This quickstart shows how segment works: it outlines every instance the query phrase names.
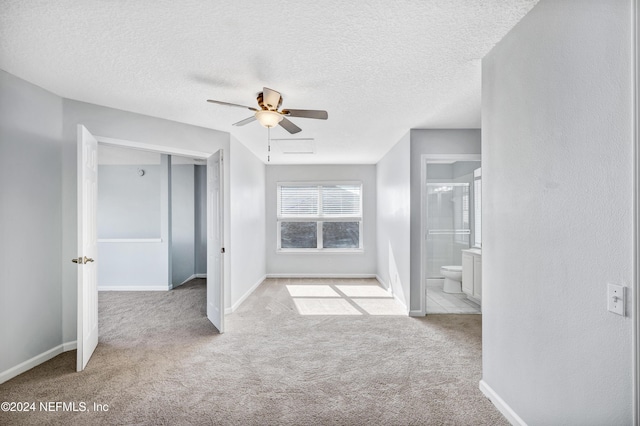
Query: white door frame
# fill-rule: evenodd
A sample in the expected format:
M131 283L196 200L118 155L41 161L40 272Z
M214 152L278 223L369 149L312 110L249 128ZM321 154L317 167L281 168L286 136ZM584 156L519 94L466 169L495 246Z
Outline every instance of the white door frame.
M99 144L107 145L126 148L138 149L162 154L182 156L197 159L201 159L206 160L217 152L223 150L222 148L216 149L215 152L208 152L192 150L175 147L171 147L163 145L152 144L127 140L106 137L94 135ZM227 288L227 282L225 278L224 269L221 267L221 285L222 289ZM222 311L224 316L224 296L221 301L222 305ZM221 230L223 237L222 243L224 247L224 229ZM222 211L220 215L224 216L224 211Z
M426 315L426 256L427 252L425 234L426 236L427 228L425 219L426 213L427 189L426 183L427 169L427 163L432 163L458 161L481 161L481 154L421 154L421 171L420 192L421 196L420 203L420 310L418 314L422 316Z
M208 277L207 284L207 317L220 334L224 332L224 317L225 313L224 302L224 260L224 191L224 153L221 149L207 159L206 193L207 197L207 268ZM209 275L209 271L214 270L219 267L219 273L217 277Z
M633 406L633 425L640 426L640 169L640 124L638 115L640 111L640 27L640 2L636 0L633 3L633 21L635 33L633 53L635 57L633 62L634 72L633 82L634 88L633 106L632 110L634 119L633 127L634 171L634 221L633 225L634 251L633 255L634 261L633 265L632 300L632 307L631 312L632 318L633 386L632 394Z

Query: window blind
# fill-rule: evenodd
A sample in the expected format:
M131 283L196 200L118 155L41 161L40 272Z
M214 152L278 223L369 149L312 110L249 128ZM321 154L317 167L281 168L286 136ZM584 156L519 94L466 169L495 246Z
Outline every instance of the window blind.
M361 216L360 189L360 185L336 185L334 186L325 186L321 187L322 197L322 214L325 216Z
M316 185L312 186L286 185L278 185L279 204L278 217L298 217L302 216L319 217L361 217L361 186L357 184L346 184L342 185Z
M279 186L279 216L317 216L319 212L319 192L317 186Z

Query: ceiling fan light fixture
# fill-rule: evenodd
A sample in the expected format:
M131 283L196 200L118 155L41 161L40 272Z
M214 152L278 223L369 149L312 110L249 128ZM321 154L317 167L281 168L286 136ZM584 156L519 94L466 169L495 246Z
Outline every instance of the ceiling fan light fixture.
M262 126L269 128L275 127L277 125L282 121L283 117L281 114L275 111L265 110L260 110L255 113L256 118Z

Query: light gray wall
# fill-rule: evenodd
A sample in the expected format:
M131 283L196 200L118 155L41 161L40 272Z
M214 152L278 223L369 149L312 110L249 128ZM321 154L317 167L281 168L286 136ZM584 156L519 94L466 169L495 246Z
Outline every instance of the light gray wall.
M236 139L231 137L231 154L233 161L230 166L231 188L230 200L231 204L231 228L232 242L227 248L231 258L231 286L230 303L232 307L237 307L238 302L244 299L249 291L264 279L266 272L265 240L266 236L265 205L265 164Z
M0 70L0 348L0 374L11 368L64 342L62 332L61 265L77 255L60 253L60 241L62 237L61 216L61 171L62 101L59 97Z
M194 165L182 164L172 164L171 169L171 232L172 236L170 249L171 253L172 274L171 285L176 287L195 274L195 180Z
M200 165L195 165L194 175L195 219L195 274L207 274L207 225L206 214L207 210L206 205L206 166Z
M209 153L213 153L220 149L224 149L226 161L234 161L228 157L229 149L229 133L189 125L87 103L64 99L63 105L62 199L63 217L62 250L64 258L73 258L77 250L77 231L76 226L77 210L76 187L77 176L76 151L76 129L78 124L83 124L93 135L171 147L177 147ZM76 270L65 262L62 269L63 301L63 334L65 341L73 341L76 337ZM224 218L226 224L230 223L229 214L229 174L226 166L224 184L225 213ZM229 257L225 257L225 293L230 294ZM229 227L225 226L224 233L225 242L230 240Z
M376 274L376 174L375 165L302 165L290 166L268 165L266 169L266 244L267 270L269 274L349 275L370 274ZM309 254L277 253L276 249L277 245L276 237L277 233L277 182L294 182L295 181L361 181L363 185L363 240L364 252L344 254L329 253Z
M421 190L422 186L421 177L422 155L427 154L448 155L471 154L481 154L481 134L479 129L412 129L410 133L411 146L410 150L411 196L411 256L411 273L410 310L415 311L421 310L420 301L421 287L420 283L421 253L421 211Z
M408 165L410 161L410 133L408 133L376 164L377 210L376 237L377 237L376 273L379 278L387 287L392 289L394 296L408 308L409 303L410 283L410 173Z
M160 238L160 178L161 170L159 165L100 165L98 172L97 230L99 239L121 239ZM138 169L144 169L144 176L138 176Z
M606 285L612 283L633 286L633 131L632 2L628 0L591 1L577 0L541 0L483 60L482 115L483 143L483 380L528 425L632 425L632 319L607 313Z
M116 172L126 170L119 166L100 166L98 177L98 208L103 207L106 211L97 211L98 220L108 214L113 215L106 224L101 223L103 236L99 235L97 256L100 260L97 265L98 290L165 290L170 288L171 267L169 250L171 245L170 222L170 200L169 187L171 178L170 173L170 159L168 155L160 155L160 165L156 167L156 177L142 187L153 192L149 198L135 190L131 195L125 186L137 186L136 178L141 179L136 173L139 166L132 167L129 171L135 174L126 179L120 176L114 180L110 168L115 167ZM148 237L135 237L142 233L137 229L148 230L145 224L129 222L127 210L113 205L122 202L128 202L132 194L137 195L147 202L143 208L144 212L157 218L157 229ZM141 239L144 238L159 239L153 242L107 241L111 239ZM106 198L101 192L109 194L120 192L127 194L122 197L111 196ZM100 174L106 167L107 173L105 182ZM128 233L122 233L118 230L119 225L124 227ZM120 237L110 236L120 234Z
M163 165L100 165L98 173L98 209L97 214L98 236L98 256L97 269L98 287L102 290L112 288L129 287L139 289L143 287L157 288L168 288L168 235L167 219L162 217L168 213L168 208L162 208L168 201L167 196L162 190L164 181L168 181L167 168L168 164L165 157ZM159 239L159 242L106 242L110 239ZM145 170L144 176L140 177L136 171L140 168Z

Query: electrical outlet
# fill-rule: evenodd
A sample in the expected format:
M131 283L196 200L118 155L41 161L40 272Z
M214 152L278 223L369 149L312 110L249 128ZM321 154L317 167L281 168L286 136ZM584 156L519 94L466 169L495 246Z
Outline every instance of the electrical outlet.
M607 298L608 302L608 311L625 317L626 293L626 288L620 285L608 284Z

